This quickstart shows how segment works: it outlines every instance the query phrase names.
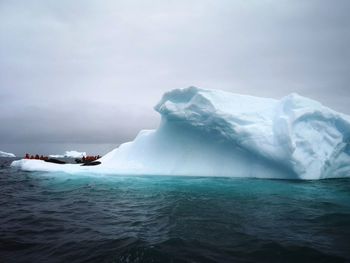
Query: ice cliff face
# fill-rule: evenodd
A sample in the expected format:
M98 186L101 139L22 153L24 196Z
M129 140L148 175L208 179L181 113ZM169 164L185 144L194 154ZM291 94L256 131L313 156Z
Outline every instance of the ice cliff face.
M126 143L101 158L102 165L95 167L90 167L88 171L133 174L223 176L298 179L315 179L350 176L350 117L336 112L315 101L293 94L278 100L234 94L227 92L212 90L206 90L190 87L191 88L174 90L165 94L155 108L162 116L161 124L157 130L141 131L133 142ZM80 170L89 168L76 168L51 164L57 170ZM29 165L28 161L20 166L24 168Z

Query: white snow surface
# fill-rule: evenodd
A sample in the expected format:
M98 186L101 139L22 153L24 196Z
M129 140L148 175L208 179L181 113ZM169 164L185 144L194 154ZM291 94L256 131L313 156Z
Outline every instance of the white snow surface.
M0 157L9 157L13 158L16 157L13 153L3 152L5 151L0 151Z
M290 179L314 179L350 177L350 117L332 110L313 100L295 94L291 94L279 100L242 95L216 90L207 90L193 87L178 89L165 93L155 108L161 115L161 125L155 130L142 130L133 141L123 144L101 158L101 166L82 166L74 164L59 165L36 160L24 160L14 161L12 165L28 171L61 171L71 173L87 172L138 175L170 175L217 176L271 178Z
M56 154L58 155L52 154L54 155L49 155L49 157L56 158L81 158L87 155L86 152L80 152L73 150L71 151L67 151L63 154L62 155Z

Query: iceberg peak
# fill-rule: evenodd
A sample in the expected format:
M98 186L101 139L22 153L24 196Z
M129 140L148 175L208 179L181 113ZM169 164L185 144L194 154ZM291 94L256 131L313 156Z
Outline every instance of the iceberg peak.
M191 87L187 89L176 90L166 93L155 109L167 120L180 122L209 134L217 134L233 147L237 147L271 163L284 168L298 178L313 179L317 178L342 177L348 174L348 170L344 169L344 160L350 160L348 155L344 152L338 156L340 148L348 147L350 127L349 117L336 112L324 106L318 102L295 93L290 94L279 100L241 95L222 91L206 90Z

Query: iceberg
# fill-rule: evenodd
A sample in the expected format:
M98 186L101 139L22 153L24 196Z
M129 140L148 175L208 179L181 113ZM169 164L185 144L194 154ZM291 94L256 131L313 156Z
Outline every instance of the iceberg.
M7 157L12 158L17 157L12 153L11 153L0 151L0 157Z
M332 110L313 100L296 94L291 94L281 99L262 98L216 90L210 90L190 87L185 89L178 89L165 93L154 109L161 114L161 121L158 129L141 131L134 140L123 144L98 160L102 163L97 166L82 166L75 164L58 165L37 160L21 160L12 162L12 166L31 171L61 171L70 173L83 172L140 175L173 175L243 177L291 179L316 179L350 177L350 117Z
M80 152L73 150L71 151L67 151L63 154L62 155L58 154L53 154L49 155L49 157L56 158L81 158L86 156L87 155L86 152Z

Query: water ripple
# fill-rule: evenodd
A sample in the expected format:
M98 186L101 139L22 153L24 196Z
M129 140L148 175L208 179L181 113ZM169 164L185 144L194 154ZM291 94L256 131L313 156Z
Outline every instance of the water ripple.
M8 163L2 164L0 171L0 262L346 262L350 260L350 180L345 179L307 182L272 180L217 178L107 176L103 177L85 176L75 176L64 174L28 173L9 168Z

